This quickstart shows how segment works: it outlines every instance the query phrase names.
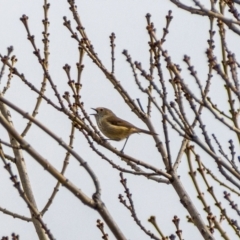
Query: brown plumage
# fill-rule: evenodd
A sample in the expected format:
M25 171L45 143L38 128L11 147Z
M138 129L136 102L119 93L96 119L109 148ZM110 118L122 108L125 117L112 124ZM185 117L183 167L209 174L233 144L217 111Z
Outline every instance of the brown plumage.
M94 115L96 119L97 124L102 133L107 137L112 140L119 141L129 137L131 134L136 133L143 133L151 135L158 135L156 134L151 132L137 127L130 123L122 119L117 117L112 111L106 108L100 107L99 107L95 109L93 108L96 112ZM124 147L126 143L127 142L125 142Z

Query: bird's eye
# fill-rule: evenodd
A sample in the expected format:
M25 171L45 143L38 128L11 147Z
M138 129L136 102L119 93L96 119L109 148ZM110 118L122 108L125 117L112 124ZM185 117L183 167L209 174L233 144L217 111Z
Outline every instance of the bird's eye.
M100 109L100 111L103 111L103 109Z

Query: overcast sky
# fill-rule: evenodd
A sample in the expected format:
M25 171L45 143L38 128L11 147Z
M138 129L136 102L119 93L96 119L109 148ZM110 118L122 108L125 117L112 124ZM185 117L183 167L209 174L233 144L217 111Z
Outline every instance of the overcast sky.
M118 79L131 95L133 99L140 98L145 109L146 100L135 85L131 70L122 53L125 48L131 54L133 61L139 61L145 69L149 70L148 39L145 14L150 13L160 38L162 34L162 29L165 25L165 17L170 9L173 13L173 19L165 47L176 63L182 64L183 54L192 55L192 61L197 68L200 76L206 79L207 63L205 56L209 26L208 19L198 16L194 16L177 8L167 0L124 0L120 1L104 0L76 0L82 22L95 49L105 66L110 69L111 61L109 36L113 31L116 35L116 57L115 74ZM22 23L19 19L24 14L28 15L31 32L35 37L37 46L42 50L42 37L43 1L21 0L0 0L0 28L1 32L0 45L0 54L5 55L7 46L14 45L14 53L18 59L17 68L30 82L39 87L42 79L42 70L36 58L32 53L33 49L27 38L26 32ZM141 221L150 230L157 234L147 220L151 215L155 215L164 234L169 235L176 231L171 221L176 213L181 219L181 224L186 227L186 212L183 208L176 193L170 186L149 181L142 177L126 175ZM59 192L50 209L43 218L57 240L101 239L101 232L95 227L96 221L100 216L94 211L85 206L63 187ZM94 153L84 150L89 147L81 133L76 133L74 149L83 157L94 170L99 178L102 188L102 199L127 238L132 240L148 238L139 229L131 218L129 212L118 202L118 194L123 194L124 190L120 184L119 172L114 170ZM63 25L63 15L74 22L66 0L50 1L51 5L49 14L50 28L50 66L49 71L62 96L65 91L70 91L67 84L67 78L62 68L67 63L72 66L72 78L76 79L75 65L78 60L77 42L70 38L70 33ZM82 80L83 87L82 96L86 110L92 114L92 108L103 106L112 109L116 114L142 128L147 128L126 106L113 87L87 56L84 60L85 67ZM37 203L40 210L43 208L51 193L56 181L46 172L29 155L24 154ZM136 134L130 138L126 148L126 153L151 164L163 170L165 168L150 136ZM66 152L34 126L25 138L55 166L60 169ZM29 211L14 189L6 171L1 170L0 179L1 184L0 197L0 206L22 215L29 216ZM64 116L43 103L39 112L38 119L52 129L56 134L67 142L70 134L70 121ZM37 239L35 230L31 223L27 223L0 213L0 236L10 236L12 231L20 235L20 239L28 240ZM15 77L12 85L6 97L26 111L31 112L34 106L37 96ZM93 189L92 183L86 173L72 157L70 164L65 175L87 194L91 196ZM183 228L184 239L202 239L199 233L190 223L187 228ZM25 128L26 120L12 112L14 124L20 133ZM171 132L172 142L179 149L180 143L177 133ZM187 165L183 163L179 172L184 172L183 181L188 178L186 171ZM152 120L159 125L158 134L162 133L160 118ZM118 158L108 153L116 163L126 167ZM116 148L121 149L123 142L111 142ZM47 93L50 98L55 99L52 91L48 89ZM110 231L106 228L111 240L114 239ZM1 128L1 136L6 136L5 132ZM221 102L221 96L216 96L217 101ZM203 206L196 202L200 210ZM187 71L182 75L189 76ZM190 183L188 189L193 188Z

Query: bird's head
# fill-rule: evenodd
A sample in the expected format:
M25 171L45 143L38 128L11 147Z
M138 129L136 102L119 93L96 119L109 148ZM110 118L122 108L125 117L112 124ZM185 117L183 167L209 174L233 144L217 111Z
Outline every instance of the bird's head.
M97 107L99 108L91 108L95 111L97 112L93 114L90 115L94 115L97 119L98 118L109 116L115 116L115 114L110 110L106 108L102 107Z

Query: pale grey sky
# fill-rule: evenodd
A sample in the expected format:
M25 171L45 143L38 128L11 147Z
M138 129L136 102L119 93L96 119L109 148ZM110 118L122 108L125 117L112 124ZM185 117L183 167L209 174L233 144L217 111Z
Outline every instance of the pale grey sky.
M207 67L205 55L207 34L209 27L207 19L187 13L177 8L167 0L124 0L120 1L104 0L76 0L81 20L96 51L106 66L110 69L110 47L109 36L113 31L116 35L116 55L115 74L134 99L140 98L146 108L146 99L142 99L141 93L136 87L132 76L132 72L122 53L123 49L127 49L133 60L141 62L143 67L147 70L149 61L148 50L148 39L145 15L150 12L159 37L162 36L162 29L165 25L165 17L170 9L174 15L165 47L175 62L185 67L183 76L189 76L186 65L181 62L184 54L189 54L201 77L205 80ZM35 37L37 45L42 51L42 37L43 1L21 0L0 0L0 27L1 31L0 46L0 53L4 55L8 46L14 46L14 53L18 59L17 68L30 81L39 88L42 78L42 71L35 56L32 54L33 50L20 19L23 14L28 15L31 32ZM157 234L147 220L151 215L155 215L164 234L169 235L176 231L171 221L176 213L181 219L181 229L183 229L184 239L201 239L199 232L190 224L186 227L186 217L187 213L182 207L177 195L171 187L150 181L142 177L125 175L128 181L139 217L144 225L150 230ZM45 215L44 220L57 240L101 239L101 232L95 227L96 221L100 216L94 211L85 206L63 187L59 192L50 209ZM123 194L124 190L119 183L119 171L113 171L112 167L93 153L85 150L88 146L85 139L81 134L77 132L74 147L95 171L102 186L102 199L127 238L132 240L149 238L136 226L129 213L118 201L118 194ZM75 65L78 60L77 42L70 38L70 33L63 25L63 15L67 17L75 25L67 1L50 1L51 6L49 14L50 28L50 73L61 94L68 90L67 79L62 67L67 63L72 66L72 78L76 79ZM85 67L82 79L83 86L82 97L86 109L91 113L91 108L102 106L115 110L116 114L140 127L145 128L143 124L127 107L104 76L86 56L84 60ZM40 209L44 206L51 193L56 181L45 171L29 155L24 154L37 203ZM60 170L62 165L62 160L65 156L65 151L37 128L33 126L26 139L53 164ZM164 166L150 136L135 135L130 138L125 152L164 170ZM7 172L2 169L0 176L1 187L0 194L0 206L22 215L29 216L29 212L25 204L18 195L17 191L13 188ZM68 119L44 103L40 109L38 119L44 123L62 138L68 141L70 126ZM12 231L20 235L20 239L29 240L38 238L31 223L27 223L4 215L0 212L0 236L10 236ZM26 111L31 112L34 106L37 95L31 92L19 79L15 78L6 97ZM87 194L91 196L93 189L91 180L75 160L71 158L66 176ZM21 132L27 122L11 111L16 128ZM178 135L172 132L170 137L178 150L180 145ZM156 117L153 121L159 125L159 135L162 130L160 118ZM186 175L187 165L183 162L180 171ZM125 166L119 159L108 153L116 163ZM112 142L119 150L124 143ZM48 89L47 93L50 98L55 99L52 91ZM114 238L106 226L106 231L110 236L110 240ZM201 211L202 207L198 201L196 204ZM5 132L1 128L1 135L6 136ZM216 99L221 101L221 96L216 95ZM181 176L185 181L189 176ZM193 199L197 194L193 191ZM192 189L192 183L187 187Z

